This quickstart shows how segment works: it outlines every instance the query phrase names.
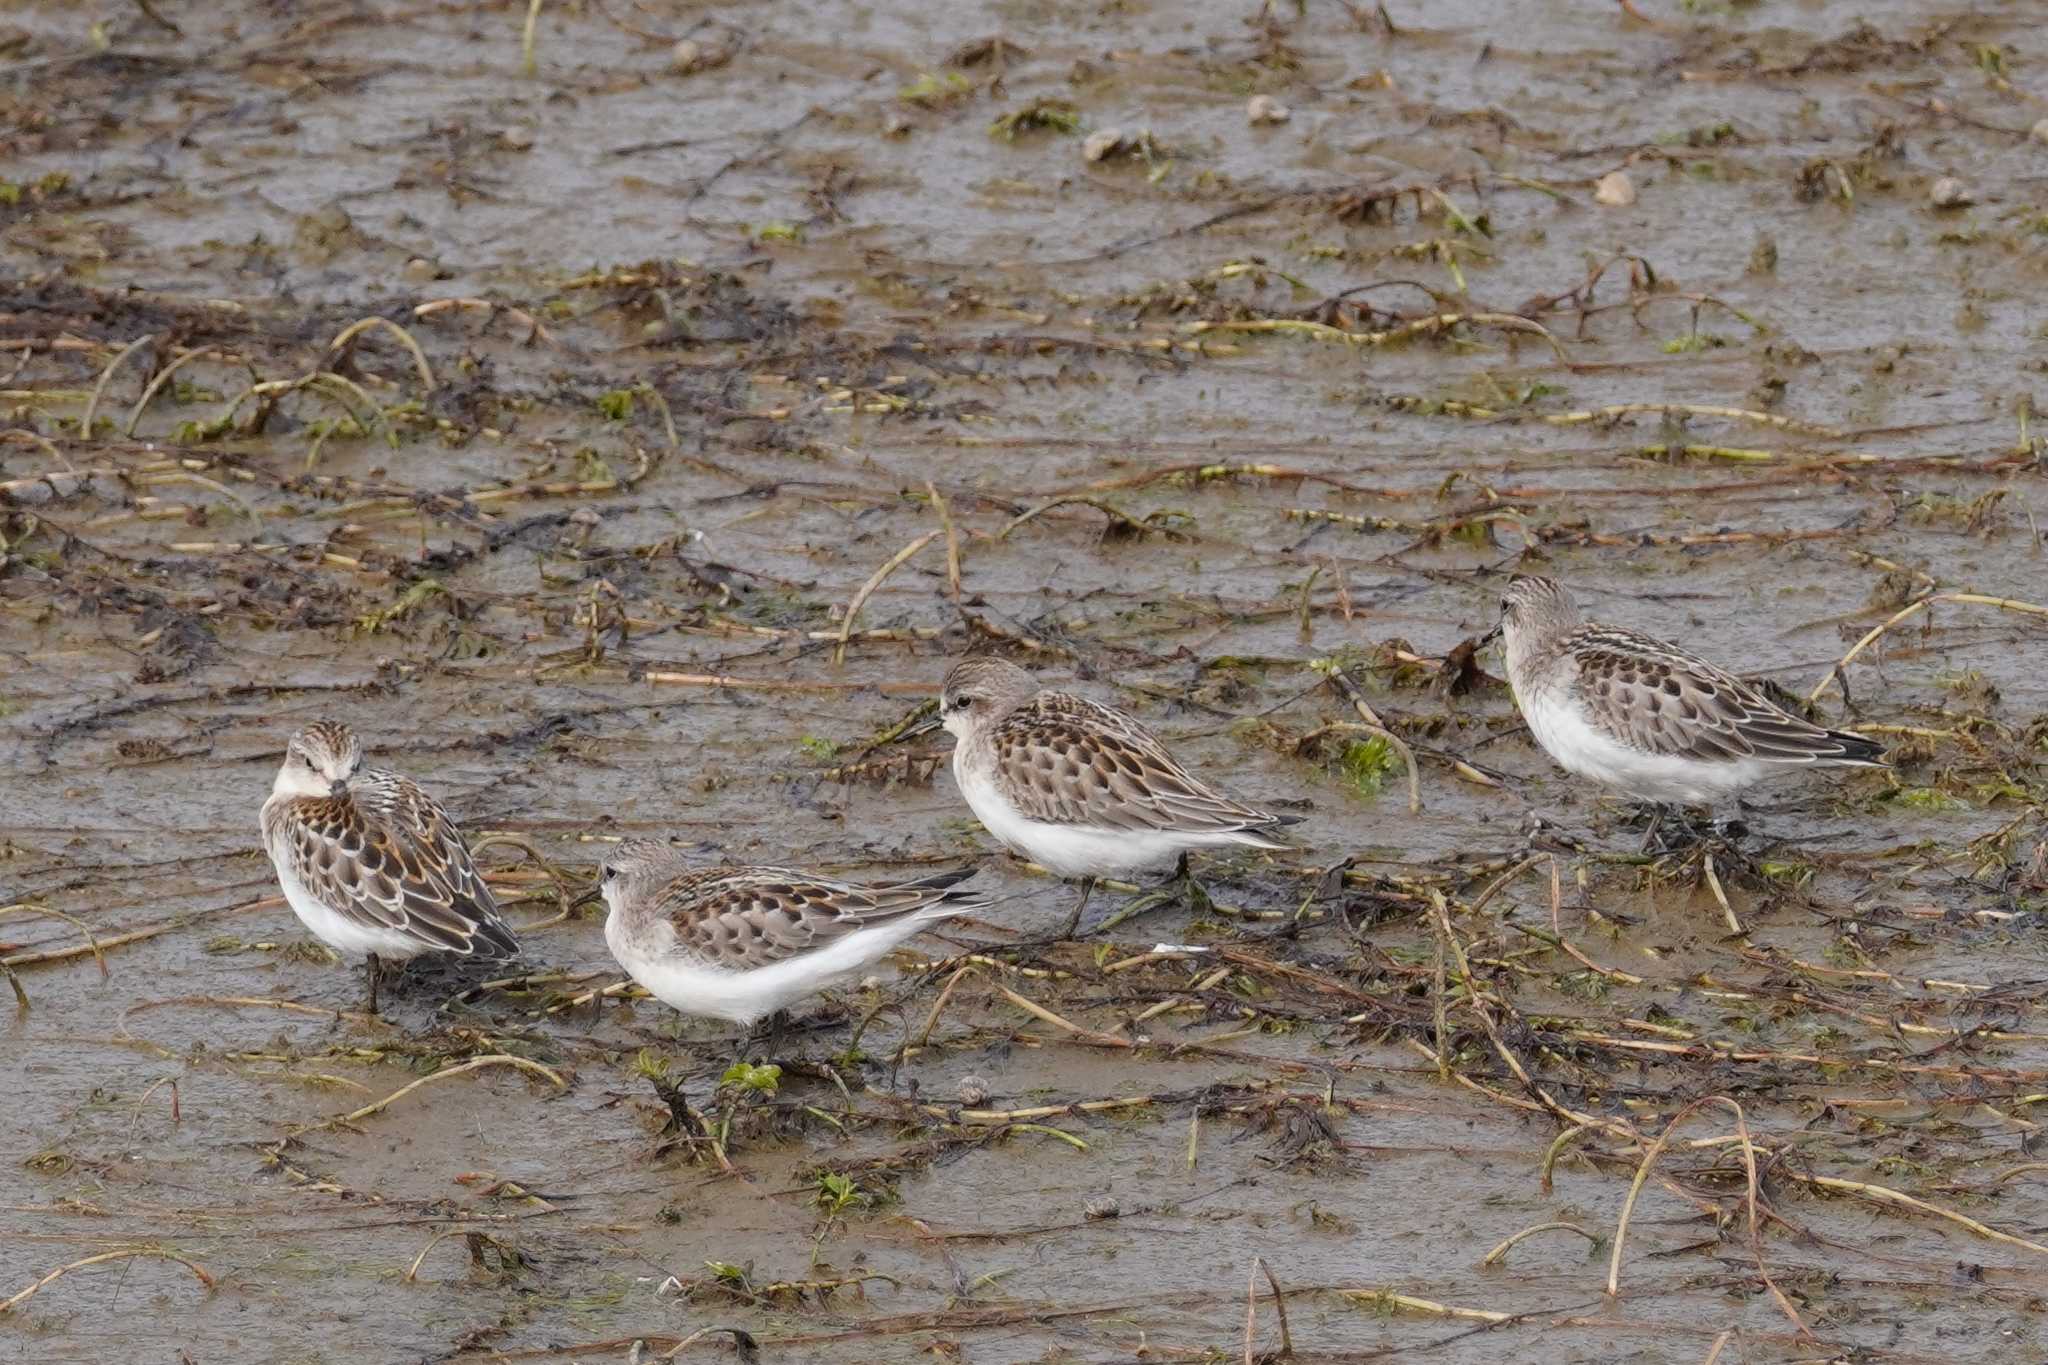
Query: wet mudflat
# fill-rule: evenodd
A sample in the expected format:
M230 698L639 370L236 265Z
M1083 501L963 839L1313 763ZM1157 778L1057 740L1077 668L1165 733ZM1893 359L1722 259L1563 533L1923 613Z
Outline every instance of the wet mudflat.
M2048 281L2048 46L2029 5L1485 5L1035 4L139 6L98 15L31 0L0 25L0 953L28 1005L0 1023L0 1359L249 1361L1074 1360L2016 1361L2048 1358L2048 1164L2037 1156L2048 1077L2042 455L2034 415ZM1204 771L1304 817L1300 853L1206 862L1207 905L1156 908L1075 946L1005 949L1058 925L1074 893L1000 854L965 816L938 737L896 737L964 649L998 650L1144 716ZM1502 575L1531 566L1567 579L1603 617L1682 638L1891 746L1895 769L1801 778L1761 791L1742 850L1647 862L1625 810L1567 782L1528 739L1485 651ZM731 1072L733 1037L624 990L583 892L609 839L659 831L718 855L882 876L978 857L1003 901L819 1007L767 1071ZM462 819L528 950L502 977L414 969L376 1021L279 901L254 823L287 734L317 716L344 718Z

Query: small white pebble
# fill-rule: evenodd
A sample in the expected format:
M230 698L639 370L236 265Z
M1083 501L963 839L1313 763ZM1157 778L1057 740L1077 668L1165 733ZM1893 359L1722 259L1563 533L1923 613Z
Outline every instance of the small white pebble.
M881 975L871 974L860 979L859 987L862 992L879 992L885 983Z
M1084 160L1091 163L1102 161L1113 153L1122 145L1124 138L1121 130L1114 128L1105 128L1090 134L1084 141L1081 149Z
M702 47L697 41L684 39L675 43L671 49L669 62L670 70L677 74L687 74L698 66L702 59Z
M1090 1220L1100 1220L1118 1218L1121 1212L1120 1201L1113 1195L1089 1200L1084 1207L1084 1216Z
M989 1099L991 1092L988 1082L978 1075L971 1074L960 1079L957 1084L956 1093L963 1104L976 1107Z
M532 130L522 127L513 127L503 130L499 136L500 143L509 150L520 151L530 150L534 146L535 136Z
M1930 188L1929 195L1931 204L1937 209L1948 209L1964 207L1974 202L1974 195L1958 177L1944 176L1935 180Z
M2030 130L2030 135L2033 140L2040 143L2048 144L2048 117L2044 117L2035 123Z
M437 268L431 261L420 257L415 257L408 261L403 269L403 278L410 283L429 283L437 277Z
M1291 110L1271 96L1262 94L1251 97L1246 108L1247 121L1253 126L1281 124L1291 119Z
M567 520L574 525L585 527L595 527L600 525L602 518L596 510L588 506L580 506L569 513Z
M1612 207L1626 207L1634 204L1637 199L1637 192L1631 179L1625 171L1616 170L1601 177L1595 187L1594 198L1597 203Z

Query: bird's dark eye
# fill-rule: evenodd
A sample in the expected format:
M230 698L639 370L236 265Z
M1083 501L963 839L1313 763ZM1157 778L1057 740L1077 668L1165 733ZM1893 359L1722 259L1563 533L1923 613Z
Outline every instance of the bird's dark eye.
M974 705L976 699L972 696L962 695L955 701L955 710L966 710L970 708Z
M616 876L616 869L608 863L601 867L600 878L601 883L608 883L614 880Z

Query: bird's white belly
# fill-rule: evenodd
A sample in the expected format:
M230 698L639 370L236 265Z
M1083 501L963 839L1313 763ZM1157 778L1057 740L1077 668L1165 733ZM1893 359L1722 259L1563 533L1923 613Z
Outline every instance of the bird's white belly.
M370 954L394 960L407 960L428 950L428 945L397 931L366 926L339 914L313 895L291 871L288 861L273 852L271 856L285 899L297 917L315 937L348 958L362 958Z
M683 1013L727 1020L745 1027L817 992L875 962L903 940L925 927L926 919L914 916L850 933L825 947L750 970L723 968L690 958L677 951L673 931L657 924L641 935L630 931L617 909L606 920L606 940L613 956L634 980L662 1002Z
M1592 726L1575 700L1551 694L1521 708L1528 726L1543 749L1566 771L1602 783L1640 800L1689 804L1710 804L1752 784L1769 770L1756 760L1713 761L1644 752L1616 740Z
M1162 831L1116 830L1046 823L1025 818L1004 798L988 774L964 770L955 762L956 779L968 806L990 834L1006 846L1063 878L1098 877L1141 872L1171 866L1184 851L1213 844L1242 842L1227 836Z

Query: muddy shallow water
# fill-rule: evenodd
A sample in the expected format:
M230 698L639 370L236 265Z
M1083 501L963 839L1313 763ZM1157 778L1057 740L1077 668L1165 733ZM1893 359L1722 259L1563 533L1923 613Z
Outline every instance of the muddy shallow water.
M0 1359L236 1362L719 1359L798 1361L1240 1360L1284 1347L1313 1361L2048 1360L2048 1172L2036 1157L2048 1078L2044 477L2036 414L2048 276L2048 48L2029 5L1660 4L1437 4L549 5L517 5L75 6L30 0L0 15L0 950L31 1005L0 1022ZM1141 714L1203 770L1303 816L1300 852L1204 863L1213 908L1160 908L1076 946L995 951L1058 926L1074 893L995 850L957 799L942 737L892 738L963 649L995 649ZM1758 791L1743 854L1644 865L1627 811L1565 781L1522 731L1481 635L1510 569L1566 577L1602 617L1686 639L1892 745L1893 771L1816 775ZM878 876L977 858L1000 903L816 1009L772 1094L721 1085L734 1040L621 990L582 890L608 839L653 831L721 855ZM340 716L460 817L527 945L520 977L415 968L374 1021L277 898L254 818L291 729ZM1332 672L1415 754L1419 813L1403 767ZM1291 117L1248 125L1254 93Z

